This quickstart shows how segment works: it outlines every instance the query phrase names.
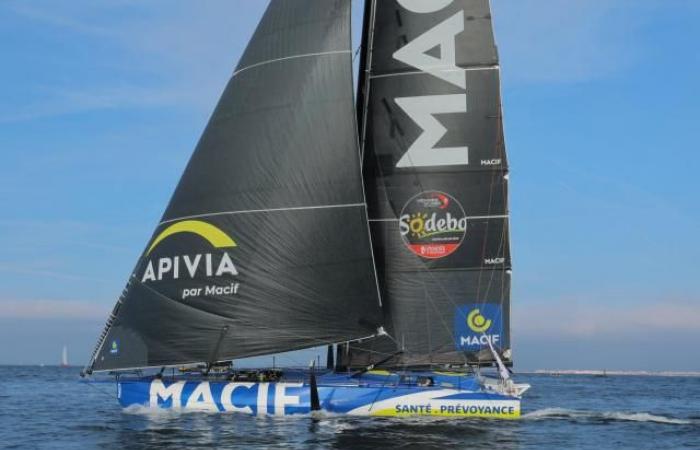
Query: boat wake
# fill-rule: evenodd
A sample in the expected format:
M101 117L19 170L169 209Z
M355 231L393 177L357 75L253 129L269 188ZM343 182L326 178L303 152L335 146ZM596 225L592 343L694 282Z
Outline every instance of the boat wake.
M546 408L524 414L521 419L530 420L565 420L569 419L598 422L622 421L633 422L647 422L663 424L686 425L692 424L697 421L676 418L642 412L635 413L615 411L599 411L573 410L561 408Z

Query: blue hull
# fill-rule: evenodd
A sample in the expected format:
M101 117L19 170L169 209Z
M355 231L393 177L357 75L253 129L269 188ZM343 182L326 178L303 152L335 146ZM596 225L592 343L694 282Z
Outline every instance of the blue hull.
M330 413L364 416L418 416L516 418L520 416L520 398L501 394L483 387L478 378L461 374L429 372L431 386L420 386L404 377L386 372L377 371L366 374L359 378L344 374L327 374L318 377L318 388L321 410ZM233 412L254 415L268 415L285 416L311 413L309 380L300 373L298 378L286 375L284 380L272 382L231 381L183 377L170 379L146 378L119 381L118 396L121 405L126 407L136 405L153 408L196 410L214 412Z

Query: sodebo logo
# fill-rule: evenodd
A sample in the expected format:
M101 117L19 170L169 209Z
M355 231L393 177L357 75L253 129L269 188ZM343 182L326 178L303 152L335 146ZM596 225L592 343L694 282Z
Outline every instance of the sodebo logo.
M460 203L454 198L446 193L438 191L426 191L419 194L410 199L401 211L399 218L399 231L404 242L410 251L423 258L430 259L442 258L453 253L459 248L465 237L467 230L467 217Z

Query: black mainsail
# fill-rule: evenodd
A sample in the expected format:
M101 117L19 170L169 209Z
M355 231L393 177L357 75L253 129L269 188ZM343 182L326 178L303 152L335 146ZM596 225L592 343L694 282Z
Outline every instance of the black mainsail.
M367 2L358 106L363 158L363 171L375 257L385 311L385 327L389 335L350 345L343 355L342 366L364 366L384 360L387 365L422 366L437 364L489 364L494 358L488 342L509 362L510 358L510 265L507 190L508 171L503 134L498 60L488 0L374 0Z
M361 176L352 86L350 30L350 0L272 0L216 108L164 214L117 303L86 370L95 371L221 361L346 341L373 335L382 321Z

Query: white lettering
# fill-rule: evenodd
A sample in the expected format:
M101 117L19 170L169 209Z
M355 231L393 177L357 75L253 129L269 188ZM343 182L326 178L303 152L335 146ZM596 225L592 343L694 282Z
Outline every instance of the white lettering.
M299 388L303 386L303 383L277 383L275 387L275 403L274 405L275 415L280 416L285 416L285 407L289 405L298 405L300 400L298 395L286 395L286 388L290 387L293 388Z
M205 257L206 271L206 275L207 277L211 277L213 272L212 271L212 255L210 254L206 254Z
M257 415L259 416L268 414L268 393L269 383L259 383L258 387L257 400Z
M239 283L232 283L227 286L223 286L211 285L205 287L205 295L211 296L216 295L220 296L223 295L233 295L237 294L239 287Z
M142 283L146 281L154 281L157 279L156 278L152 262L150 260L145 271L142 279Z
M154 269L154 265L153 261L149 261L141 281L149 281L162 280L169 274L169 278L176 279L180 279L180 258L183 259L186 271L190 278L195 278L200 267L200 264L204 258L204 268L205 276L210 277L215 276L220 277L226 275L237 276L239 273L231 257L228 253L223 253L216 266L216 271L213 270L215 262L212 254L198 254L193 257L188 255L160 258L155 265L158 269Z
M181 398L182 392L185 382L181 381L172 384L166 388L162 380L156 379L151 382L149 393L151 407L158 407L158 397L164 402L172 398L172 408L177 409L181 408Z
M198 384L197 386L190 396L185 407L193 410L217 412L218 408L214 402L209 383L205 381Z
M456 36L464 31L464 12L460 11L454 15L407 44L393 54L393 58L466 90L466 72L456 67ZM436 47L440 47L440 58L436 58L425 53Z
M216 276L220 276L226 273L233 275L238 275L238 271L236 270L235 266L228 253L224 253L219 264L218 268L216 272Z
M221 402L223 406L225 411L244 413L252 415L254 410L249 406L239 407L234 405L233 399L234 393L237 388L244 388L249 389L255 385L254 383L235 382L237 383L229 383L223 388L221 396Z
M190 278L194 278L196 274L196 270L199 264L202 255L201 254L197 254L194 258L194 260L190 260L190 258L187 254L183 256L185 264L187 268Z
M160 258L158 264L158 274L157 278L158 280L162 280L162 276L166 273L170 271L172 268L172 260L169 258Z
M183 290L182 298L183 300L189 297L196 297L200 296L202 289L203 288L191 288L187 289L188 288L184 289Z
M455 94L451 95L440 95L399 98L395 99L396 103L422 128L423 132L407 151L395 166L400 168L453 165L468 165L468 147L435 148L435 146L445 134L447 130L434 116L435 114L458 113L467 113L467 99L466 94Z
M434 12L440 10L444 8L453 2L453 0L398 0L398 2L401 6L410 11L418 13L429 13Z
M490 341L492 345L497 345L500 340L500 335L494 335L468 336L469 337L460 336L460 342L461 346L483 346L488 345L489 341Z

